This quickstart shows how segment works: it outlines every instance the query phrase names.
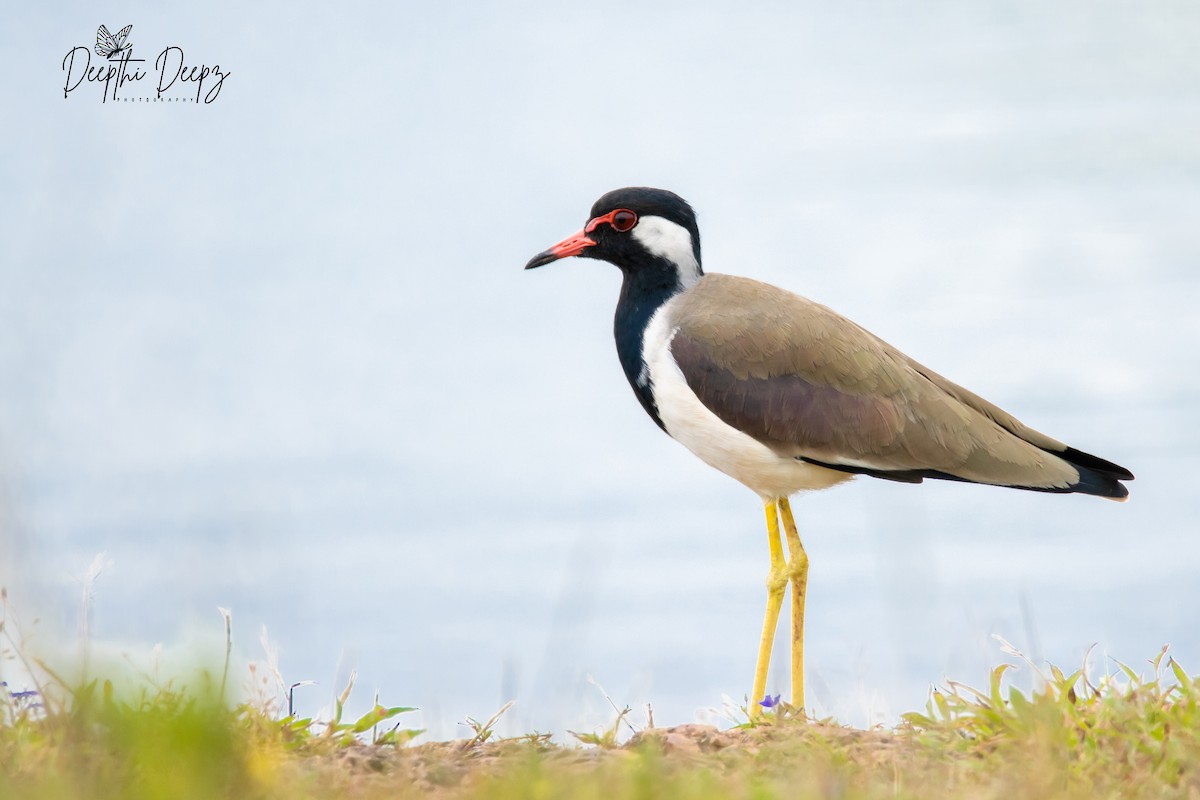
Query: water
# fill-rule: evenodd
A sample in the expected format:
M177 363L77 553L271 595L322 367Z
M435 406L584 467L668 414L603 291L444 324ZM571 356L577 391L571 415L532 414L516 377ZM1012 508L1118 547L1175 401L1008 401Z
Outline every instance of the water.
M94 649L146 663L160 641L168 662L221 657L219 605L233 608L237 664L262 658L260 627L266 625L286 680L319 680L297 695L305 714L319 710L357 668L356 702L420 705L409 721L447 738L515 697L506 731L591 729L614 716L589 674L621 705L653 704L658 723L685 722L750 688L767 558L758 500L660 434L634 401L614 356L610 331L619 275L600 263L565 262L525 275L525 260L579 226L596 195L623 184L661 185L682 193L699 209L706 268L763 278L826 303L1038 428L1136 472L1128 505L956 485L901 486L865 480L793 503L810 558L808 680L817 711L859 724L896 719L945 676L972 682L1003 657L991 634L1071 668L1089 647L1136 664L1167 642L1190 670L1200 669L1196 471L1200 448L1191 416L1197 394L1200 90L1193 48L1200 17L1190 6L976 4L906 14L875 2L839 9L787 5L757 12L616 4L583 13L534 2L518 9L405 6L349 14L318 6L210 7L203 17L167 10L132 20L135 52L150 57L170 42L231 72L216 102L198 107L100 103L98 90L62 98L61 55L95 36L87 9L26 9L3 52L38 75L0 88L15 121L3 135L0 286L0 574L41 650L73 649L80 577L99 551L110 560L91 603Z

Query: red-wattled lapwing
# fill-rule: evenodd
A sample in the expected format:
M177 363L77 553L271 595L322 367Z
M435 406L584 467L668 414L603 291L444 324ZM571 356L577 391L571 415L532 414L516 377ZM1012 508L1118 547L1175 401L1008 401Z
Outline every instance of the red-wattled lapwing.
M572 255L609 261L624 273L613 325L619 359L639 402L659 426L705 462L757 492L765 504L771 564L767 579L768 599L751 699L764 699L771 648L786 585L792 583L792 703L804 708L803 620L808 564L787 499L799 491L827 488L861 474L910 484L933 478L1058 493L1084 493L1124 501L1132 474L1123 467L1071 447L1029 428L994 405L937 374L830 309L779 288L745 278L702 272L698 226L690 204L668 190L625 188L607 193L595 203L584 229L531 259L526 270ZM780 534L781 523L791 557L785 562Z

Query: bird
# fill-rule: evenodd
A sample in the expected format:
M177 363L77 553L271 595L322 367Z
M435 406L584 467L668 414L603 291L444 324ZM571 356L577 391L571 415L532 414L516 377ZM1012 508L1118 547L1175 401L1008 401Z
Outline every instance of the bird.
M791 511L790 498L798 493L828 488L861 475L912 484L938 479L1053 493L1080 493L1125 502L1133 473L1117 464L1076 449L1031 428L983 398L941 376L830 308L778 287L745 277L703 271L696 213L684 199L669 190L631 186L610 191L595 201L584 228L531 258L526 271L572 256L609 262L623 273L614 319L617 356L638 401L658 427L712 467L742 483L760 497L765 511L770 558L766 607L748 712L754 718L774 702L765 694L771 651L786 589L791 586L791 708L804 714L804 614L809 563Z

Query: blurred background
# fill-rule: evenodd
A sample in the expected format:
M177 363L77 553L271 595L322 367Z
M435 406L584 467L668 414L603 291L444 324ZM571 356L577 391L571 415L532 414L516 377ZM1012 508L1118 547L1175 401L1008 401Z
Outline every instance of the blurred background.
M0 577L34 654L73 653L87 591L93 649L144 666L160 643L166 660L220 663L224 630L218 607L232 608L236 681L259 659L264 625L284 681L318 681L296 692L302 714L325 708L356 669L355 711L381 700L421 708L405 722L446 739L513 699L502 732L593 730L616 716L591 678L620 706L652 704L659 725L713 719L708 709L750 691L768 560L759 500L660 433L636 402L617 363L610 332L620 273L600 262L572 260L524 274L525 260L581 226L595 197L624 184L672 188L699 210L705 268L768 280L827 304L1046 433L1133 469L1131 503L933 483L915 487L865 479L793 502L812 565L808 606L808 679L814 712L857 725L894 722L946 677L977 684L1005 655L992 635L1071 670L1091 645L1097 673L1122 660L1140 669L1166 643L1190 671L1200 670L1200 502L1197 495L1200 298L1200 10L1188 2L763 3L747 7L701 3L240 4L221 1L171 7L148 3L24 5L5 14L0 236ZM92 47L98 25L123 28L149 77L119 90L118 99L154 96L154 59L168 44L183 48L185 63L228 72L213 103L176 84L161 102L103 99L103 84L85 83L64 98L63 58L75 46ZM786 650L779 647L770 686L787 691Z

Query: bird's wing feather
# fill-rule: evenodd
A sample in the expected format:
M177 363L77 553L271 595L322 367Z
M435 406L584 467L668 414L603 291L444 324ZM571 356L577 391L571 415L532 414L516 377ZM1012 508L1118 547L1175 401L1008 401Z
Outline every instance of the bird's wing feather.
M673 306L671 352L690 388L707 408L726 423L786 454L828 464L917 477L922 472L986 483L1062 489L1080 480L1075 467L1053 454L1068 451L1066 445L1029 428L995 406L928 369L834 311L786 291L747 279L710 273Z

